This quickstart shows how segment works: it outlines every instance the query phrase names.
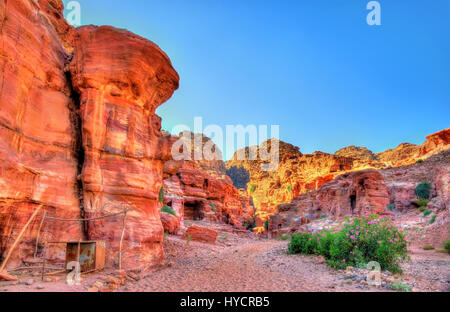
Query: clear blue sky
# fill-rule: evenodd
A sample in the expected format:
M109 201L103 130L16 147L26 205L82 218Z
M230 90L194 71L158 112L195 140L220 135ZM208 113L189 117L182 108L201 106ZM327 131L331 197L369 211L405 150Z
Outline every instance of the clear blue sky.
M163 128L170 130L176 124L192 125L194 116L202 116L205 124L217 124L223 127L228 124L280 124L280 139L298 146L304 154L319 150L332 153L346 145L362 145L376 152L394 147L403 142L422 144L426 135L450 126L450 0L381 0L381 26L368 26L366 20L368 0L295 0L291 1L217 0L79 0L82 7L82 24L109 25L127 29L155 42L168 54L180 76L180 88L169 101L158 109L158 113L163 119Z

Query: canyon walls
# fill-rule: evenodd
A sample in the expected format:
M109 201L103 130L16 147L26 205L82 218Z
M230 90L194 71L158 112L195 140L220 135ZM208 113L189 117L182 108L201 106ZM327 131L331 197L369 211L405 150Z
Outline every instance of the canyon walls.
M84 160L81 178L83 185L83 209L87 219L128 209L124 243L124 254L126 265L136 267L142 264L157 263L162 260L163 252L161 243L163 232L159 214L158 194L162 184L162 163L170 157L170 145L161 134L161 120L155 113L155 109L169 98L177 87L179 78L172 66L168 57L153 43L127 31L105 26L100 27L86 26L77 29L74 42L74 57L69 67L75 92L79 94ZM88 239L103 239L108 236L111 243L109 250L111 258L118 250L121 232L121 217L87 223Z
M64 47L64 41L59 34L59 30L70 29L62 17L62 7L58 1L0 1L0 112L0 258L5 254L31 215L39 207L43 208L26 232L24 238L8 264L13 267L22 259L30 257L34 251L34 243L42 214L45 210L49 216L65 218L80 218L79 199L80 191L78 187L77 178L79 171L78 163L80 143L77 137L79 129L76 104L71 96L71 86L65 74L64 69L69 56ZM43 226L41 235L46 241L59 240L78 239L83 236L81 223L65 223L49 221Z
M255 160L250 160L248 156L252 149L259 155L258 150L265 144L270 144L270 139L259 146L248 147L235 153L232 159L226 163L227 168L235 167L244 169L248 171L250 178L247 188L248 194L252 197L257 214L257 222L259 226L277 212L286 212L281 204L289 203L298 197L303 199L311 204L309 193L318 190L323 186L345 173L370 169L386 169L410 165L420 162L445 151L450 148L450 127L426 137L426 141L420 146L402 142L398 147L374 154L365 147L351 146L340 149L334 154L315 152L311 154L302 154L299 148L279 140L279 165L274 171L264 171L260 169L263 162L259 157ZM344 208L334 207L333 214L340 215ZM333 196L321 201L325 202L329 199L332 205L341 201L333 200ZM381 178L377 174L372 173L374 183ZM377 211L380 207L374 206L370 209ZM296 223L302 223L305 219L298 219ZM240 155L245 155L244 159L237 157ZM384 190L382 197L388 196ZM398 199L398 208L402 206ZM378 193L375 197L379 197Z
M0 176L0 258L4 255L29 217L37 207L42 206L42 211L29 227L20 247L15 251L9 267L31 256L41 217L44 210L48 217L71 218L89 218L107 215L128 209L124 245L123 260L125 268L138 268L161 262L163 255L161 242L163 234L159 213L158 193L163 183L162 170L164 161L169 160L172 141L161 133L161 121L154 110L169 98L178 87L179 78L168 57L152 42L126 31L107 26L101 27L88 26L75 29L69 26L62 17L62 4L61 0L45 1L0 1L1 40L0 51ZM47 219L42 225L41 241L92 239L107 240L107 265L116 265L122 224L122 215L112 218L86 222L65 222Z

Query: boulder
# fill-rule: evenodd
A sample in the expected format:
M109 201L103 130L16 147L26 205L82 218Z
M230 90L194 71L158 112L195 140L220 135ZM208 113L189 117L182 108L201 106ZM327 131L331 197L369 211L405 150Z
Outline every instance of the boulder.
M215 243L218 235L218 232L207 228L195 225L191 225L185 232L181 238L186 239L189 235L191 239L191 240L196 241L208 243Z
M161 220L164 230L164 232L166 232L173 235L177 235L180 228L180 218L176 216L169 213L163 212L161 212L160 215Z

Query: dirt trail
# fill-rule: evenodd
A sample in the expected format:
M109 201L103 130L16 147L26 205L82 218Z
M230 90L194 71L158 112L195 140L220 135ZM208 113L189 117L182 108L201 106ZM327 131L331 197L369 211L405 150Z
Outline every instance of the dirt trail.
M389 287L377 288L367 285L365 273L357 270L337 271L326 265L320 257L293 255L287 255L287 241L259 238L249 233L236 233L228 226L209 224L202 224L220 231L216 244L208 244L191 241L189 244L178 236L167 236L164 241L166 258L165 264L149 272L141 274L135 279L128 279L124 285L114 288L116 291L151 292L191 291L195 292L234 291L264 292L287 291L293 292L316 291L389 291ZM383 280L386 284L393 278L402 280L410 285L413 291L450 291L450 256L436 251L415 250L410 250L411 261L402 264L405 274L395 277L388 273L383 273ZM115 274L115 270L105 270L101 272L84 275L81 285L71 287L65 283L65 275L58 276L56 281L48 282L41 282L39 277L23 274L20 278L20 282L15 284L0 282L0 291L88 291L96 284ZM27 284L28 279L34 279L33 283Z

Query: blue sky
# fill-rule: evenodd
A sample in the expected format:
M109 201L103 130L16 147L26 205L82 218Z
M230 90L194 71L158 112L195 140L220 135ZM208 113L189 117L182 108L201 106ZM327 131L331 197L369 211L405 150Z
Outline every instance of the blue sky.
M218 0L80 0L83 24L110 25L127 29L155 42L168 54L180 76L180 87L171 99L160 107L157 112L163 119L163 128L169 130L176 124L186 124L192 127L194 116L202 116L204 124L231 125L268 124L280 125L280 139L298 146L304 154L318 150L333 153L339 148L350 145L366 146L376 153L404 142L421 144L428 134L449 127L450 105L450 0L381 0L381 26L369 26L366 22L368 0L296 0L292 1Z

